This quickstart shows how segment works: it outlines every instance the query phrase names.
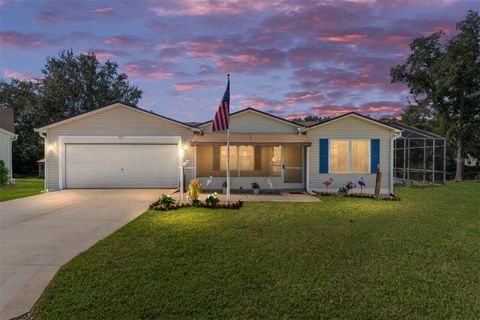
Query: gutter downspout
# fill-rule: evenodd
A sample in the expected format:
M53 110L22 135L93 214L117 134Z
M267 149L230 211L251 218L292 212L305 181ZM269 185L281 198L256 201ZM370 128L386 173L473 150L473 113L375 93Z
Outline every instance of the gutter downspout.
M394 158L394 141L402 136L402 132L401 131L397 131L392 134L390 145L391 152L390 157L390 187L389 189L390 193L394 193L394 181L393 174L394 162L393 164Z
M37 130L39 129L34 129L34 131L38 133L40 137L44 140L44 160L45 158L44 167L44 191L47 192L48 192L47 183L47 179L49 178L48 171L49 163L47 151L47 136L46 132L42 131Z
M8 168L10 172L10 176L9 181L10 179L9 183L11 183L13 179L13 157L12 152L10 154L8 161ZM12 151L12 147L12 143L17 140L18 136L16 133L15 135L10 138L10 147L9 145L10 151L11 151Z

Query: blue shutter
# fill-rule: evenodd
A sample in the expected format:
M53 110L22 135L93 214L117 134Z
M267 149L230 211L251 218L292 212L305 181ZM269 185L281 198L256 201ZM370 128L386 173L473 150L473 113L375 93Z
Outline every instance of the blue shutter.
M320 148L319 149L320 154L319 155L319 163L320 161L319 172L322 173L328 173L329 163L328 164L329 158L329 157L328 139L320 139L319 144Z
M371 173L376 173L377 167L379 163L380 157L380 139L371 139L371 162L370 160L371 166Z

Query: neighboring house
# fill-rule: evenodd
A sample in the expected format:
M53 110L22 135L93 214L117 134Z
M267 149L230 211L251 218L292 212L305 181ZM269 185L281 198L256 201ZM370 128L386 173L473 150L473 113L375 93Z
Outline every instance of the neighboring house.
M211 133L211 121L200 124L189 124L158 115L139 108L117 103L90 112L36 129L45 139L45 188L51 190L70 188L172 188L181 185L183 171L187 182L196 177L201 179L205 190L209 177L213 177L208 189L220 189L225 180L226 154L226 132ZM231 189L250 189L250 184L256 180L262 189L291 189L324 190L322 182L330 178L334 179L330 190L334 191L349 180L356 181L362 176L367 185L366 192L373 192L377 163L382 171L381 193L393 193L393 140L401 134L400 130L356 113L349 113L327 121L307 126L292 122L258 110L248 108L231 114L230 138L231 148ZM185 169L179 170L182 162Z
M478 165L476 164L480 164L480 160L474 157L469 154L465 157L464 161L464 165L470 167L474 167Z
M12 176L12 142L17 139L17 135L15 134L14 119L14 113L12 108L0 108L0 160L3 160L9 171L10 179Z

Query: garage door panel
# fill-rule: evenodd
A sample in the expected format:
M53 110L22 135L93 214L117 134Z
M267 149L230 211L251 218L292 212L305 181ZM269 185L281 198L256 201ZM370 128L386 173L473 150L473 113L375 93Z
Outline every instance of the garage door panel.
M126 144L66 144L65 172L66 188L150 188L177 187L178 181L178 166L177 145Z

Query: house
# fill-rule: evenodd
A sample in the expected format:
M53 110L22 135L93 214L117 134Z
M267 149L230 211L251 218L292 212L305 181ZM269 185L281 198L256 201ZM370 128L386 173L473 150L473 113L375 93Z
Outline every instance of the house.
M201 179L205 189L210 179L209 189L220 189L225 180L226 160L226 133L211 132L211 121L199 124L186 123L120 103L111 105L36 129L45 140L45 189L52 190L71 188L176 188L193 178ZM289 189L324 190L322 182L330 178L334 179L331 190L335 190L349 180L357 181L362 176L367 186L366 192L373 192L377 164L383 173L381 184L381 193L393 193L393 141L401 134L400 130L365 116L355 113L348 113L324 122L312 124L308 126L292 122L255 109L248 108L231 114L230 137L231 189L250 189L250 183L257 181L262 189Z
M470 167L474 167L478 165L476 164L480 164L480 162L478 158L476 158L469 154L468 153L464 160L464 165Z
M17 135L15 134L14 119L14 113L12 108L0 108L0 160L4 161L5 165L9 171L10 180L12 176L12 142L17 139Z

